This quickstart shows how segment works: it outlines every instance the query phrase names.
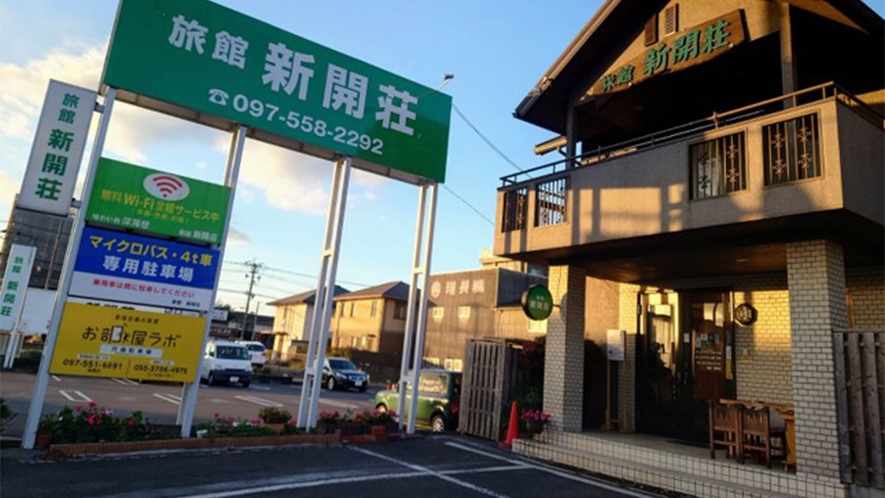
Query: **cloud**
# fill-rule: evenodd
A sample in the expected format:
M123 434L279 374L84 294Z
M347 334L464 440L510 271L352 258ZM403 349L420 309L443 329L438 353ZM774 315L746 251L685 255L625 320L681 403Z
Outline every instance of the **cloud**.
M232 226L230 225L228 235L228 241L231 246L245 246L251 244L252 240L248 235Z
M19 181L0 171L0 214L5 214L10 212L15 196L19 189ZM0 225L4 225L1 222Z
M26 140L32 140L35 127L32 123L39 114L50 78L91 89L97 88L105 54L105 45L89 47L69 42L49 52L44 58L29 61L22 66L8 63L0 63L0 81L4 81L3 90L0 94L0 134Z
M79 43L65 42L40 58L31 60L21 65L0 62L0 79L3 83L3 90L0 94L0 138L6 139L2 147L12 146L8 139L24 140L30 142L33 138L49 80L53 79L89 89L97 89L104 61L107 43L90 46ZM149 165L150 161L145 151L147 146L176 141L210 139L213 130L119 102L115 104L104 153L135 164ZM94 114L89 136L93 137L100 118ZM87 147L87 157L91 148Z

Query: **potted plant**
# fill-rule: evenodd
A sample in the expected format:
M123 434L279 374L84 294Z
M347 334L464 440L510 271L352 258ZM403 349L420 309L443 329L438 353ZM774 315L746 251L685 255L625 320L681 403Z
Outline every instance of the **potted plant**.
M35 445L35 449L43 450L48 449L49 446L53 441L54 432L56 431L57 423L56 417L53 415L46 415L39 421Z
M337 411L332 412L330 411L323 411L319 413L316 427L318 434L331 434L340 429L343 420L341 414Z
M275 407L265 407L260 409L258 415L264 425L271 428L278 434L282 432L288 422L293 418L289 411L280 409Z
M546 426L550 421L550 414L538 410L525 410L520 417L525 427L526 434L538 434L543 431Z

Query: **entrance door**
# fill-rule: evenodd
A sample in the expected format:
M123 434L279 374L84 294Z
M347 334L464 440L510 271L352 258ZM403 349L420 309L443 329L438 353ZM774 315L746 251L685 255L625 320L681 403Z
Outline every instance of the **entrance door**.
M643 306L646 312L644 316L645 323L644 332L639 342L639 356L637 376L637 428L642 432L672 437L677 433L680 422L681 411L677 394L677 362L679 345L679 336L673 311L674 307L670 305L649 305L648 296L644 296Z
M708 402L726 398L734 398L735 390L733 367L734 334L732 325L729 294L724 292L681 293L683 306L682 335L683 346L678 369L681 373L679 385L680 398L690 402L690 411L686 414L685 432L682 437L692 440L706 441L708 437Z

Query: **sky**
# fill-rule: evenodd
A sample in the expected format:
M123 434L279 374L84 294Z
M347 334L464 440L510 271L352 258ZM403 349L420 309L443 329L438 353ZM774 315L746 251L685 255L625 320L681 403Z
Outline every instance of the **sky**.
M220 4L432 88L440 86L446 73L456 76L443 89L474 127L453 111L451 118L446 183L440 188L431 272L438 273L478 268L481 249L492 248L496 193L500 177L517 171L510 161L524 169L550 161L533 155L532 146L555 136L550 132L512 118L513 110L601 5L601 0L557 0L555 7L517 0L450 0L442 2L340 0L335 2L264 0L220 0ZM316 287L333 167L332 163L252 140L247 140L218 296L218 300L242 309L248 284L243 263L252 259L264 265L251 307ZM0 0L0 224L4 225L24 172L49 78L97 90L117 6L117 0ZM410 277L419 190L414 186L355 170L348 198L338 269L338 283L352 290ZM230 134L120 103L114 109L103 156L216 183L222 183ZM885 4L880 0L867 3L883 16ZM82 181L92 144L88 144L80 172ZM497 154L472 127L504 154Z

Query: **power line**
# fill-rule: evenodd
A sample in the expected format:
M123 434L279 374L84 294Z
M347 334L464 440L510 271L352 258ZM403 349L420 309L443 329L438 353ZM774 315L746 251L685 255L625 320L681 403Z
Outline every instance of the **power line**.
M454 110L469 127L493 150L500 156L517 170L522 173L524 170L521 168L512 160L507 156L486 137L466 116L453 101L452 105Z
M494 227L495 223L489 218L475 207L467 201L457 194L450 188L447 185L443 184L441 185L450 193L466 205L481 217Z

